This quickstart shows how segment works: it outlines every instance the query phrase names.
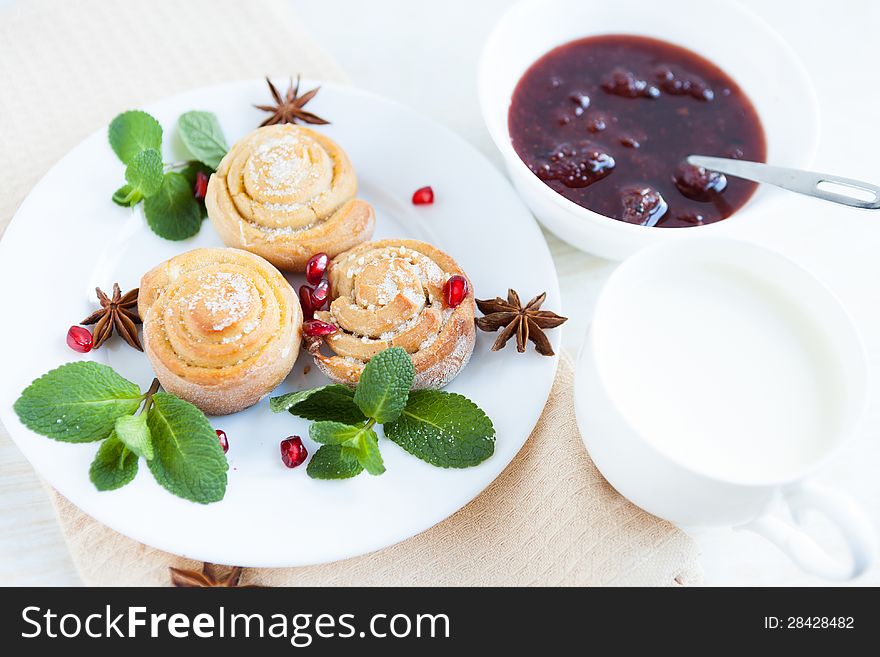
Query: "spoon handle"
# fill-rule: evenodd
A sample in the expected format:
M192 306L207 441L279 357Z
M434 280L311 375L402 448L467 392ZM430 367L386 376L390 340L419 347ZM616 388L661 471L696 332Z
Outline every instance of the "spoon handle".
M784 189L844 205L866 209L880 209L880 187L864 182L832 175L774 166L761 163L709 156L691 155L687 159L690 164L714 171L760 183L770 184ZM824 187L833 187L835 192Z

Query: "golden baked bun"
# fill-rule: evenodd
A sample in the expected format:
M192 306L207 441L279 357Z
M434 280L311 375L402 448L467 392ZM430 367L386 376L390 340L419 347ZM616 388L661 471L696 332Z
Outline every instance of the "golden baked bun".
M444 284L451 275L466 275L451 257L431 245L416 240L390 239L366 243L337 256L329 265L328 276L331 290L329 310L315 312L315 318L336 325L339 330L322 338L333 354L329 356L320 352L315 341L310 347L318 367L333 381L354 385L358 380L366 362L386 348L398 345L410 354L416 373L414 388L440 388L450 382L468 362L475 344L474 303L473 294L469 292L461 304L454 308L446 305L443 292Z
M311 255L322 252L332 257L370 238L375 226L375 212L368 202L356 198L357 180L348 155L330 138L307 128L290 124L260 127L232 146L209 181L205 202L211 222L225 244L258 254L283 270L302 272Z
M194 404L207 414L218 415L233 413L253 405L282 382L292 368L298 355L301 338L302 312L293 289L277 269L261 257L233 248L202 248L178 255L146 273L141 280L138 307L143 323L144 347L160 382L167 391Z

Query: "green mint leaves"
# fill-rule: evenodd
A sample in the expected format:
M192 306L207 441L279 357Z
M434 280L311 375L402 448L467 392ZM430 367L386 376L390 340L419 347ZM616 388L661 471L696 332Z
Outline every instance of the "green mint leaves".
M133 208L143 201L145 216L150 227L158 236L171 240L182 240L194 236L200 229L202 220L207 215L203 196L195 197L196 176L200 173L210 177L228 149L216 116L208 112L188 112L181 116L178 122L180 137L194 159L178 164L164 164L161 157L163 129L156 119L143 111L128 111L117 116L111 123L108 130L108 139L112 149L125 166L125 184L112 194L112 201L119 205Z
M140 151L151 149L160 151L162 143L163 131L158 121L150 115L142 111L129 111L118 115L111 123L108 130L108 137L111 147L121 161L127 165Z
M384 427L386 437L420 459L439 467L461 468L473 466L487 459L494 451L494 432L492 422L478 406L462 395L434 390L418 390L411 393L406 407L398 419Z
M317 479L345 479L353 477L361 473L364 469L358 462L355 455L349 450L345 450L339 445L324 445L313 455L307 467L307 474L311 477Z
M289 411L295 415L312 421L333 420L349 424L364 422L367 418L354 401L354 391L343 385L334 384L312 389L291 393L270 399L270 407L273 412L280 412Z
M143 414L136 415L124 415L118 418L115 423L115 435L125 446L129 450L139 457L149 460L153 458L154 454L150 430L147 423L147 416Z
M118 489L133 480L138 471L138 456L132 452L113 434L112 434L102 443L90 468L90 479L99 491L105 491Z
M153 406L146 418L152 435L155 455L149 462L149 467L157 481L176 496L203 503L219 501L224 497L227 481L227 462L215 431L201 411L191 404L167 393L157 393L153 398Z
M269 400L272 412L287 412L314 421L309 430L310 438L321 445L307 466L308 475L317 479L343 479L355 476L364 470L373 475L383 474L385 470L374 425L383 424L385 436L413 455L437 467L462 468L477 465L494 453L495 431L491 421L479 407L462 395L435 390L410 391L415 373L410 357L402 348L394 347L381 352L367 364L354 391L342 385L331 385L286 394Z
M140 406L142 401L140 388L118 375L111 368L89 361L69 363L51 371L34 381L14 404L14 409L23 424L36 433L64 442L89 442L103 440L114 430L116 419L122 415L133 414Z
M35 380L14 404L14 409L23 424L38 434L65 442L90 442L103 440L90 469L90 478L98 490L114 490L130 482L137 475L139 458L145 458L157 482L174 494L194 502L209 503L222 499L225 493L228 466L216 434L204 414L194 406L167 393L157 392L158 381L145 393L136 385L123 378L108 366L88 361L65 364Z
M178 126L181 139L188 150L197 160L216 170L229 148L226 142L216 116L212 113L200 111L190 111L180 116L178 120Z
M354 397L354 402L366 416L374 418L376 422L382 424L396 420L404 409L415 375L415 371L409 356L403 349L399 348L385 350L372 359L362 373Z
M191 237L199 232L203 218L199 206L192 193L192 187L181 173L170 172L165 174L160 189L153 195L148 196L144 202L144 211L147 222L153 232L169 240L182 240Z

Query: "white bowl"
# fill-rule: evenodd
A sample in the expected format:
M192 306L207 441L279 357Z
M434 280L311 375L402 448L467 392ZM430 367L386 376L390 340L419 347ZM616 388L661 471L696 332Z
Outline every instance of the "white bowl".
M514 185L539 220L562 239L583 250L611 259L622 259L644 247L668 239L697 235L736 235L738 227L767 215L786 193L764 186L730 218L711 224L682 228L656 228L625 223L585 209L554 191L531 172L512 147L508 126L508 111L515 86L530 65L554 47L579 38L604 34L632 34L659 38L690 49L719 66L739 84L755 106L766 133L768 161L781 166L807 168L812 161L818 140L818 100L803 66L780 36L751 12L733 2L718 0L700 3L693 0L615 0L611 3L594 0L523 0L508 11L492 32L483 51L479 79L479 93L484 120L494 141L501 152Z

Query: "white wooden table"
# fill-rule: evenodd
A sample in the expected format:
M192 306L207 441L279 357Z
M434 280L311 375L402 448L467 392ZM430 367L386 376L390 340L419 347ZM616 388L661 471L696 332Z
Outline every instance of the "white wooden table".
M339 61L355 84L408 105L461 133L500 166L500 160L481 121L476 92L476 64L485 36L511 0L447 0L441 3L391 0L315 2L310 0L290 0L319 43ZM767 2L743 0L787 38L809 68L818 92L822 113L822 134L817 168L857 178L880 180L876 154L880 151L880 135L874 126L880 115L880 39L876 38L876 25L880 23L880 4L861 0L840 0L832 5L818 0ZM864 333L876 378L880 376L880 219L854 215L823 205L819 219L815 206L793 205L793 215L763 239L808 266L840 295ZM45 495L31 468L9 441L0 443L0 576L6 584L74 584L78 582ZM707 585L802 585L823 583L794 569L775 549L752 535L725 530L702 530L693 534L699 543ZM547 235L559 273L567 317L563 341L569 353L576 354L590 318L594 298L614 264L589 256ZM836 463L819 477L853 495L880 520L880 488L877 475L880 459L877 431L880 426L880 392L875 392L863 437L848 447ZM880 585L880 568L875 568L858 583ZM826 534L829 547L839 547L830 529L816 522L815 529ZM837 266L842 260L852 261L845 272ZM807 219L797 215L802 207L813 216ZM743 57L749 57L748 41L743 40Z

